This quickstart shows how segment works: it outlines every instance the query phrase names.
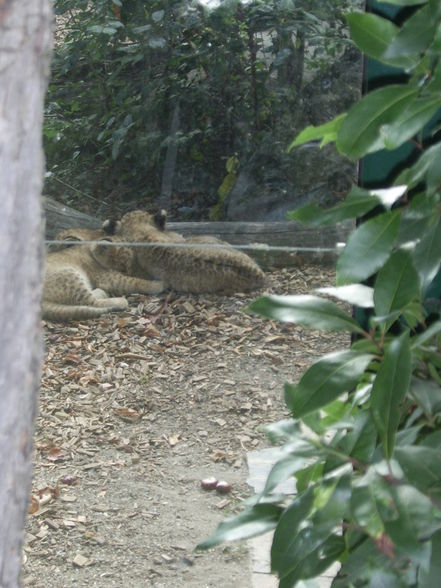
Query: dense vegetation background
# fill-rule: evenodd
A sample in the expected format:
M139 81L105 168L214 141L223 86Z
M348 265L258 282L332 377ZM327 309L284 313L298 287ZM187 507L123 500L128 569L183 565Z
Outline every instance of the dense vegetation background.
M256 218L257 210L267 219L283 219L285 211L316 198L327 204L344 195L355 169L339 158L333 146L322 152L310 147L287 155L286 148L294 133L308 124L318 124L347 109L359 96L361 71L360 56L349 38L343 12L354 3L347 0L255 0L246 4L233 0L208 5L180 0L96 0L54 0L57 21L56 48L52 66L52 78L47 99L44 133L47 162L46 194L84 210L156 205L166 206L175 218Z

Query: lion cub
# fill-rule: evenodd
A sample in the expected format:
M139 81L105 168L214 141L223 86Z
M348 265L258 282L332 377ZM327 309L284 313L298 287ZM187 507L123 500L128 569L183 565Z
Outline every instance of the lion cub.
M58 321L79 320L97 317L104 313L124 310L129 305L124 297L108 298L108 292L118 296L134 293L156 294L162 292L165 286L159 281L151 281L129 276L107 266L108 257L105 251L106 247L97 244L92 246L75 246L48 254L46 260L46 264L43 293L42 314L44 319ZM83 236L75 240L89 239L91 235ZM70 234L69 239L74 238Z
M125 247L121 247L121 253L116 249L108 252L110 264L122 271L132 275L146 277L163 281L165 285L177 291L196 293L219 293L228 294L260 288L264 283L264 274L257 264L248 256L225 243L209 236L185 238L180 234L166 230L166 212L162 211L154 216L142 211L133 211L124 215L120 222L105 221L103 225L104 230L123 240L137 242L159 244L148 247L133 248L131 256ZM172 247L177 244L194 244L200 246L190 247ZM201 246L211 244L222 245L222 247L211 248Z

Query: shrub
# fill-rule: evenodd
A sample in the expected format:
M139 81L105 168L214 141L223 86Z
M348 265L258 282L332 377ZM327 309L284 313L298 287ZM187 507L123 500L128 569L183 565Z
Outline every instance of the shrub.
M290 217L319 225L365 217L351 235L337 263L336 286L309 296L266 296L250 304L251 311L270 318L331 331L348 331L354 336L350 348L332 353L313 363L296 385L285 384L285 399L293 418L268 426L269 438L284 445L274 450L278 458L269 475L263 492L253 498L239 515L223 522L214 534L198 547L207 548L226 540L246 538L275 529L271 553L272 570L280 577L280 588L317 585L311 581L336 561L342 566L332 586L439 587L441 552L441 321L439 317L439 272L441 261L441 144L437 126L432 133L422 132L441 106L441 3L430 0L394 0L393 5L417 5L399 27L380 15L355 12L347 16L352 38L363 52L388 66L399 67L406 73L402 81L371 91L347 112L324 125L305 129L292 143L291 148L311 140L334 141L341 153L354 160L376 151L397 149L411 141L417 153L386 188L370 190L354 187L343 203L323 212L311 204L293 213ZM277 484L294 475L298 494L292 497L271 494ZM352 316L323 294L351 303L356 311Z

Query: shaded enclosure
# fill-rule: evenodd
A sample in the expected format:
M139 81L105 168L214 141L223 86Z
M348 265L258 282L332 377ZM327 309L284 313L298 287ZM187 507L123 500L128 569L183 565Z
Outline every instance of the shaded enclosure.
M235 1L205 4L178 1L146 3L140 0L120 3L55 1L57 17L57 41L52 80L46 106L45 139L48 172L45 192L64 203L108 217L108 211L139 207L167 207L172 220L283 220L285 211L312 200L328 205L342 197L353 179L355 168L337 155L333 147L307 146L288 154L286 149L297 131L309 124L320 124L348 108L359 95L361 80L361 57L348 38L343 12L355 3L342 0L281 2L276 0L242 3Z

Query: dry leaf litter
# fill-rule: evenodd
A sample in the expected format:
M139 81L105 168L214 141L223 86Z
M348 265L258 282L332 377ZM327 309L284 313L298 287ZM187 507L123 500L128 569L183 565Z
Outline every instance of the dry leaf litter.
M248 588L251 584L247 547L243 544L228 544L206 553L193 552L195 545L208 536L222 519L236 512L239 501L252 493L247 484L246 452L269 446L262 426L287 416L283 400L283 383L296 382L313 358L348 345L347 336L306 330L290 324L281 324L244 313L245 306L257 295L232 297L179 295L171 292L160 297L132 296L128 313L108 315L98 320L67 325L45 324L45 352L36 435L35 467L24 551L23 585L39 588L108 587L200 588L226 586ZM333 271L317 265L269 273L266 292L286 294L310 293L314 288L333 284ZM202 490L200 480L211 477L229 482L231 493Z

